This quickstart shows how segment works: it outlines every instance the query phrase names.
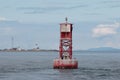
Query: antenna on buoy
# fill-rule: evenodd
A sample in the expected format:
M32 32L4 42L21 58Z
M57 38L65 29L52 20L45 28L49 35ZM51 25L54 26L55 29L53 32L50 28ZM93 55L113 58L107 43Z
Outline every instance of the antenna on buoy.
M68 21L68 18L66 16L65 20L67 24Z

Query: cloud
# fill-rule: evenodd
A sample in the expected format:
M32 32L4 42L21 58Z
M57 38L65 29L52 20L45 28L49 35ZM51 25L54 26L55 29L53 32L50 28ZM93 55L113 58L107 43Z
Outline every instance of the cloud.
M103 15L101 13L97 13L91 12L93 13L85 13L85 15L96 16Z
M8 20L4 17L0 17L0 21L5 21Z
M52 6L38 7L28 7L30 6L26 7L19 7L16 9L22 11L26 14L37 14L35 13L39 14L37 13L43 13L56 11L65 10L78 9L76 8L88 7L88 5L77 5L73 6L69 5L71 6Z
M115 9L120 8L120 0L101 0L98 2L97 0L97 4L93 5L95 6L95 9L110 9L111 11L111 8L117 10Z
M110 47L117 47L115 48L120 47L120 42L119 44L120 38L118 37L117 36L116 40L114 36L114 40L109 39L105 41L104 40L104 45Z
M106 44L106 46L113 47L116 45L116 44L110 41L107 41Z
M15 21L11 19L9 19L5 17L0 16L0 22L4 21L2 22L11 21Z
M95 27L92 31L93 35L93 37L101 37L110 35L114 35L117 34L117 30L120 26L120 24L119 23L116 23L112 24L100 24Z
M120 6L120 4L116 5L113 5L109 7L111 8L119 8Z
M111 4L115 3L119 3L120 1L118 0L104 0L106 1L102 1L100 2L104 4L109 3L113 3Z
M0 35L10 35L14 34L14 31L12 27L0 27L0 30L1 34Z

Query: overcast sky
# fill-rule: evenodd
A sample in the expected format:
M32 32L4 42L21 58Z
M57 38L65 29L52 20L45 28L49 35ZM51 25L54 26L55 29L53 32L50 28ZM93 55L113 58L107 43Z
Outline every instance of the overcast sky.
M100 47L109 47L120 48L120 0L0 0L0 49L9 48L11 48L11 38L14 37L14 47L19 47L27 49L35 47L35 43L39 45L40 49L59 49L59 23L61 23L65 22L65 17L68 17L68 21L72 23L74 28L73 33L73 49L86 49Z

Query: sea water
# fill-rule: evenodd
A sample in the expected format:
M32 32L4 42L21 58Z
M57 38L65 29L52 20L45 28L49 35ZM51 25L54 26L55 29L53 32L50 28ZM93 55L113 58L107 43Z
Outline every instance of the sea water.
M53 69L53 59L57 58L58 56L58 52L0 52L0 80L120 80L120 52L73 52L73 57L74 57L78 60L79 64L78 69Z

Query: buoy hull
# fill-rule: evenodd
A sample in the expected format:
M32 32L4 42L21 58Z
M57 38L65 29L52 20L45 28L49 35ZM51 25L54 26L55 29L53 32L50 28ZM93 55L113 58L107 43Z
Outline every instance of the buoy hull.
M78 67L78 61L75 59L55 59L53 64L53 68L56 69L77 69Z

